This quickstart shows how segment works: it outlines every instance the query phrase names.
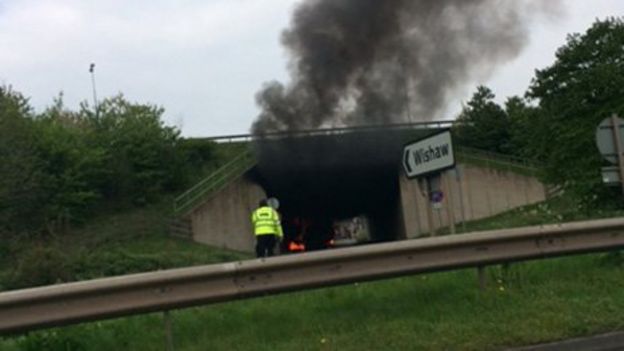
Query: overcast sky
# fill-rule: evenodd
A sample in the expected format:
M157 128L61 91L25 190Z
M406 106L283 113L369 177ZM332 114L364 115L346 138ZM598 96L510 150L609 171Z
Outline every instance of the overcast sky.
M279 42L280 32L288 26L291 13L298 0L142 0L126 1L118 0L96 1L72 0L0 0L0 84L10 85L30 98L39 112L62 90L67 105L74 110L83 99L92 104L92 84L88 69L91 62L96 63L95 76L98 99L122 92L131 101L153 103L164 107L166 123L180 127L186 136L213 136L248 132L251 123L259 113L253 97L264 82L275 79L286 82L288 78L286 72L287 57ZM624 0L562 0L565 11L535 22L531 30L531 42L520 57L500 67L491 79L471 84L440 118L453 116L479 83L491 86L501 102L507 96L524 93L536 69L553 64L555 48L562 46L568 33L585 31L596 18L624 15Z

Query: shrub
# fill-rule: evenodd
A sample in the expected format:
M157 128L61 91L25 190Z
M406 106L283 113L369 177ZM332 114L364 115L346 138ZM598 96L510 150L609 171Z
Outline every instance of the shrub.
M73 280L68 261L62 251L53 247L46 247L40 246L24 253L18 262L16 271L10 276L7 283L7 287L11 289L16 289L28 287L49 285Z

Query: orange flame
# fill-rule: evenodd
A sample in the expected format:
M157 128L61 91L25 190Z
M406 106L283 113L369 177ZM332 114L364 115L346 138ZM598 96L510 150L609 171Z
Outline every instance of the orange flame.
M292 240L289 244L288 249L289 251L294 252L301 252L305 251L305 244L299 244L293 241Z

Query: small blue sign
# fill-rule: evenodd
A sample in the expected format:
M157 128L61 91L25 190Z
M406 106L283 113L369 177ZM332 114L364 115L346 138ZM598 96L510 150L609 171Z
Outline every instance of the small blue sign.
M432 191L430 195L430 199L432 203L439 203L443 201L444 199L444 193L441 191Z

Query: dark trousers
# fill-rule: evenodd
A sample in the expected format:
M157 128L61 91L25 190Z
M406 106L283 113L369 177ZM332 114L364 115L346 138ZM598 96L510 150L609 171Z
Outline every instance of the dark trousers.
M274 255L274 249L276 242L276 235L261 235L256 237L257 241L256 246L256 254L258 258L263 257L270 257Z

